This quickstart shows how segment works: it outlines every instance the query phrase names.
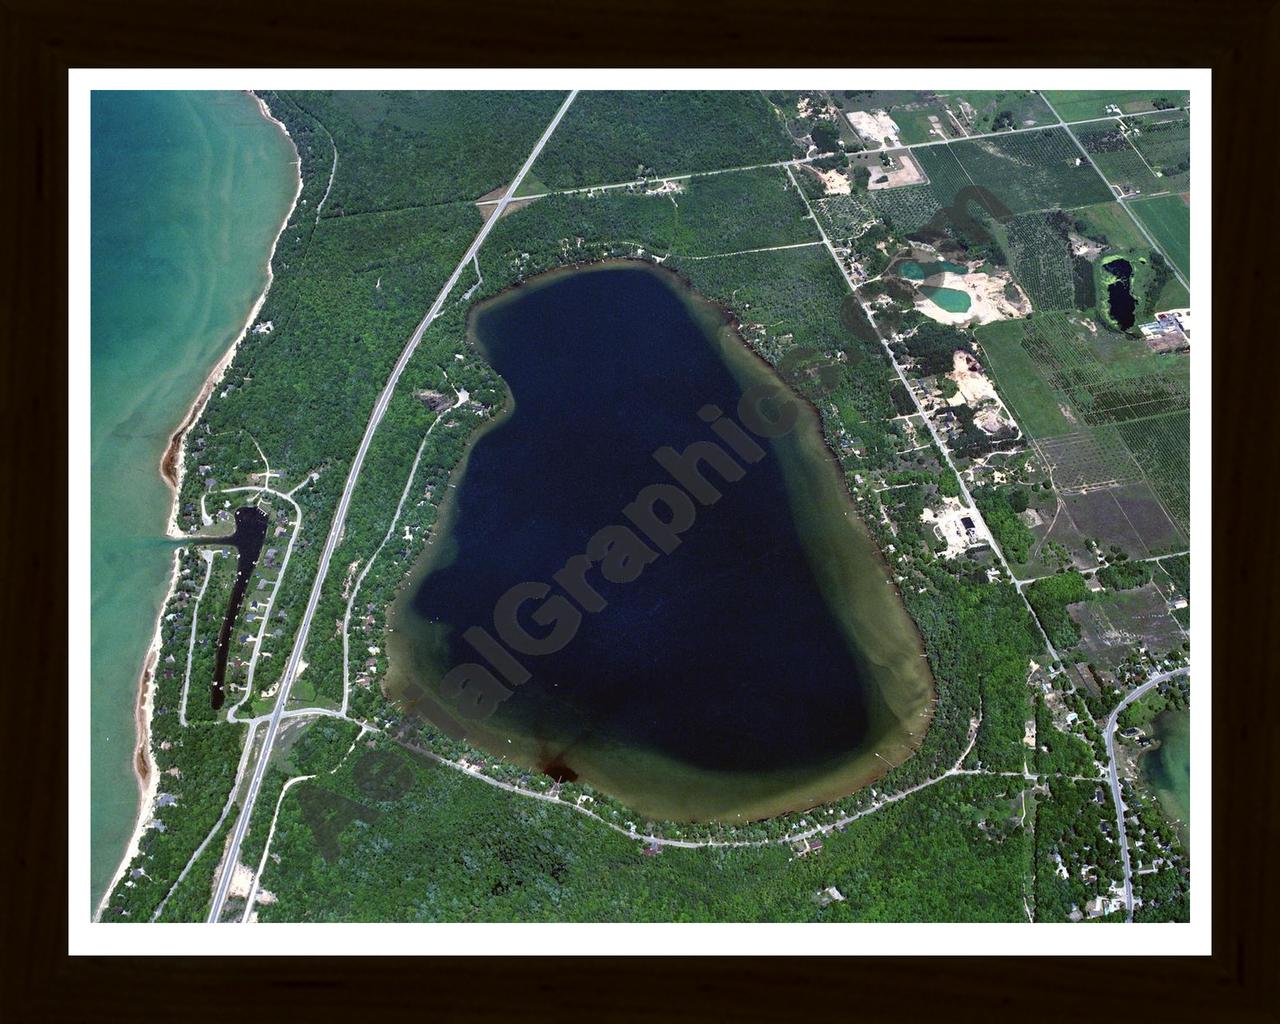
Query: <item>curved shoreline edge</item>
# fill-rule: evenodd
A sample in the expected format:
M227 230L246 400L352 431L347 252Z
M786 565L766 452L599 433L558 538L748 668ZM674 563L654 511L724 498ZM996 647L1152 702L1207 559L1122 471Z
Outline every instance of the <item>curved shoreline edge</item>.
M241 330L207 376L181 424L171 436L158 468L160 477L171 491L171 505L165 533L168 538L176 540L186 539L176 522L185 467L186 438L190 430L199 419L264 304L274 279L272 265L279 242L294 216L303 187L300 153L286 126L272 114L265 100L251 89L246 93L255 100L262 116L281 131L294 150L294 166L297 181L293 198L273 241L266 262L266 281ZM135 707L136 742L131 760L139 793L134 825L128 844L110 882L100 897L93 919L98 921L110 897L139 851L143 832L158 789L158 771L151 748L150 723L154 707L154 674L162 644L162 629L165 609L179 582L179 550L173 551L170 581L157 614L155 627L139 678Z
M847 483L838 455L823 426L822 415L814 401L794 388L781 370L748 342L740 315L723 300L704 293L684 271L648 257L610 256L557 265L503 285L497 293L473 302L466 311L465 341L489 362L489 356L475 329L475 317L484 307L518 298L527 289L543 287L567 275L629 268L655 275L671 288L698 319L707 318L722 359L731 365L738 359L780 382L809 418L821 451L816 454L836 479L835 486L883 577L895 595L914 635L914 650L924 661L929 693L918 705L901 714L887 701L886 712L910 737L894 747L891 761L878 753L862 774L849 775L853 762L847 760L818 778L843 780L836 793L761 814L753 813L745 820L762 821L828 806L873 786L918 753L933 725L940 688L931 663L927 659L923 633L909 609L887 554L869 528ZM397 616L443 552L425 547L397 585L387 623ZM449 475L449 488L455 488L465 470L472 451L485 433L501 425L514 413L515 397L502 375L508 403L498 415L477 427L467 439L465 453ZM479 732L461 735L463 741L484 755L524 769L537 767L499 752L502 742ZM456 740L447 723L458 724L440 702L429 696L420 700L424 718ZM669 817L666 812L638 807L633 795L624 797L599 779L584 777L581 781L626 805L633 812L658 818ZM443 504L431 532L438 537L448 534L456 511L456 489ZM402 667L397 671L394 652L384 687L408 678L408 653L401 649ZM737 823L728 814L670 819L678 821ZM406 628L392 628L389 651L406 642ZM923 717L923 727L906 730L906 722L917 724L916 715ZM851 776L858 780L846 788ZM788 503L793 498L788 483Z

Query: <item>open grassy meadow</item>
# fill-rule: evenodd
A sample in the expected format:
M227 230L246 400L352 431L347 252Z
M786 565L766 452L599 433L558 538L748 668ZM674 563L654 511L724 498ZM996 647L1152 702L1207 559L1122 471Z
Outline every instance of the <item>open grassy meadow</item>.
M1190 280L1190 214L1189 197L1184 195L1171 195L1131 203L1131 209L1163 249L1173 264Z

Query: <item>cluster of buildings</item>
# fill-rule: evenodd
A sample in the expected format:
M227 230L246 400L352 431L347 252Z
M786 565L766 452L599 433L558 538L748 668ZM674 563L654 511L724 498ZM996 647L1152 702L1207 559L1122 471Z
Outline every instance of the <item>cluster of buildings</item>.
M1141 332L1149 348L1156 352L1184 351L1190 348L1191 326L1190 308L1165 311L1158 313L1154 321L1140 325Z

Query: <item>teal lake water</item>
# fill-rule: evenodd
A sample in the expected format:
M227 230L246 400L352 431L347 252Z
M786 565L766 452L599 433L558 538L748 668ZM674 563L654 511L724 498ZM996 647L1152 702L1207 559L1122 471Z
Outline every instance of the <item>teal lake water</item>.
M267 278L267 257L296 190L295 151L279 128L264 119L253 97L235 92L95 92L92 103L91 346L91 702L92 706L91 883L94 904L108 885L132 832L138 797L132 764L137 684L169 578L173 544L164 537L171 495L157 472L164 449L215 364L238 335Z
M966 266L943 260L923 264L915 261L902 262L897 268L899 274L904 278L915 281L922 281L929 277L947 272L958 274L964 274L969 270Z
M1155 719L1153 726L1154 735L1160 740L1160 745L1155 751L1142 757L1142 768L1149 778L1166 814L1178 822L1178 830L1185 840L1189 837L1190 821L1190 713L1186 711L1166 711Z
M971 306L971 300L969 294L959 289L921 285L920 290L924 295L945 311L955 313L963 313L968 312Z

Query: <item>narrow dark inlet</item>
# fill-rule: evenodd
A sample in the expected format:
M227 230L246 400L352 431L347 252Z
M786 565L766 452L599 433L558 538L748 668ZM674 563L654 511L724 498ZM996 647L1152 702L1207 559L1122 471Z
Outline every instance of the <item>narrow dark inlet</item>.
M268 515L257 507L243 506L235 512L236 530L231 537L208 542L224 546L230 544L238 549L237 573L218 639L214 677L211 688L211 707L216 710L221 708L225 701L225 673L232 632L246 589L259 557L269 523Z

